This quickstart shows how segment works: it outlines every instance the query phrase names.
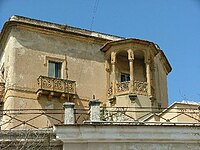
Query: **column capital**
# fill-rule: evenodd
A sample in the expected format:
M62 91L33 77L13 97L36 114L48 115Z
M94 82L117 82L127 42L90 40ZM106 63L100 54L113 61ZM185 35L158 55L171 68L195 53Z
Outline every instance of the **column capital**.
M113 65L116 61L116 52L111 52L111 62Z
M149 59L145 59L145 64L150 64L151 60Z
M128 57L129 61L133 61L134 59L134 54L132 49L130 49L126 52L128 52Z

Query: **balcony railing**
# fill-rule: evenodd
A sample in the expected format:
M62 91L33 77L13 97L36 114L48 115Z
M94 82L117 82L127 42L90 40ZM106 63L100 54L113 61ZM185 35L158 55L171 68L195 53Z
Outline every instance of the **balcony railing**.
M129 89L130 81L125 81L127 82L120 82L116 84L117 89L117 93L129 91Z
M147 82L138 81L134 81L134 90L136 94L143 95L147 95Z
M108 97L111 97L113 92L113 87L111 85L108 89Z
M51 128L55 125L62 125L64 122L64 109L9 109L5 110L0 110L0 116L1 120L0 125L0 130L17 129L39 129L46 128L44 129ZM89 109L87 108L75 108L74 110L75 124L83 124L83 121L88 120L89 120Z
M41 91L46 91L59 93L68 94L76 94L76 82L74 81L62 79L52 78L53 77L40 76L38 79L38 84L39 88L38 91L43 90Z
M147 82L138 81L134 81L132 84L130 81L126 81L124 82L120 82L116 83L116 88L115 86L116 92L117 93L113 93L113 89L112 91L113 87L111 86L108 90L108 97L113 97L115 95L123 94L134 93L140 95L145 95L145 97L148 93L147 92Z

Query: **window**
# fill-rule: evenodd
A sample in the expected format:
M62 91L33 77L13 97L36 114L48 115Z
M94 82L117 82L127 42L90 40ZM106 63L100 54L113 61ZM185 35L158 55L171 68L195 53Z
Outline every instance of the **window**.
M121 73L121 82L130 81L130 74Z
M57 78L61 78L61 71L62 63L58 62L49 61L48 64L48 76L51 77Z

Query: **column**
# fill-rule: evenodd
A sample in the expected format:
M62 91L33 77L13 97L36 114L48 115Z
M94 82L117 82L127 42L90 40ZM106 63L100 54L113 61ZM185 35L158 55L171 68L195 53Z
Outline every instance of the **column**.
M132 93L133 93L134 87L133 89L134 81L134 73L133 66L134 56L133 51L134 50L130 49L128 51L128 56L130 71L130 83L129 92Z
M147 90L148 96L151 96L151 79L150 66L150 61L148 60L147 59L145 63L146 65L146 71L147 85Z
M105 62L105 66L107 78L107 91L108 93L108 89L110 88L110 67L109 60L106 60Z
M74 112L74 108L75 104L74 103L66 102L63 104L64 112L64 124L74 124L75 122Z
M115 89L116 85L116 52L112 52L111 54L111 58L112 70L112 77L113 77L112 81L112 85L113 89L112 88L113 94L113 96L116 92L116 87Z
M89 101L90 111L90 121L92 122L96 122L100 121L100 104L101 102L100 101L96 99L93 99Z

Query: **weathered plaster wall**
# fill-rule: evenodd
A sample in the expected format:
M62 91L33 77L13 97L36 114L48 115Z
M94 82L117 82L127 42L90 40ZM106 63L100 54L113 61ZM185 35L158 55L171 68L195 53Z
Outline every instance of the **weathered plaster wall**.
M116 76L117 82L121 82L121 73L130 74L129 71L130 73L129 65L128 56L124 57L126 56L121 57L123 56L120 57L118 53L117 57L116 66Z
M3 52L0 59L0 82L4 82L4 74L3 70L6 71L4 70L5 56L5 52Z
M7 61L9 67L8 72L9 86L6 86L11 89L16 90L15 92L23 98L30 98L30 93L32 99L36 99L37 83L37 78L41 75L48 76L47 59L51 60L58 59L68 62L66 67L67 71L63 69L63 78L66 78L68 74L68 79L76 81L77 87L77 94L80 99L91 99L93 94L102 101L106 100L106 74L104 64L104 54L100 51L100 47L104 44L93 41L84 39L77 37L75 39L70 37L69 35L65 37L57 34L52 34L42 33L38 31L34 31L19 27L14 27L11 32L11 37L9 40L8 47L4 50L9 58ZM6 97L13 96L11 92L6 92L12 95L6 95ZM40 107L35 105L36 108Z
M122 96L117 96L116 99L116 103L115 107L133 107L131 108L127 108L127 114L130 116L135 118L136 119L141 118L139 117L144 116L151 111L151 108L147 109L148 108L142 109L142 107L150 107L151 105L151 101L147 96L139 95L133 99L130 98L129 95L120 95ZM130 117L129 119L131 120Z
M138 81L140 81L147 82L146 75L146 69L144 61L144 59L139 59L135 58L134 61L134 68L133 66L134 70L134 79Z
M61 35L55 32L47 32L23 28L19 26L14 26L10 31L4 51L1 55L1 60L0 65L4 64L5 74L4 72L6 87L4 101L4 109L62 109L62 106L65 101L55 97L52 98L52 100L48 100L46 96L37 97L36 91L38 90L38 85L37 78L41 75L48 76L48 60L59 60L63 62L62 74L62 78L72 80L76 81L76 87L77 95L74 100L76 107L83 108L84 106L88 107L88 101L94 95L102 101L106 101L106 74L104 64L104 53L100 51L100 47L104 44L101 42L94 40L96 39L82 38L77 36L72 38L69 34ZM27 123L41 127L54 125L56 121L43 115ZM17 125L21 122L14 120L2 127L2 129L7 129ZM28 115L17 115L16 118L22 120L27 120L34 116ZM4 123L12 119L4 114L2 122ZM63 121L63 114L55 117ZM26 127L31 128L30 126L24 126L23 124L17 127L22 128ZM67 65L65 67L65 60Z
M116 99L117 99L116 102L116 106L121 107L147 107L151 106L151 100L146 96L141 95L137 95L137 97L135 99L131 100L129 96L130 95L120 95L122 96L117 96Z
M161 107L166 107L168 106L168 102L167 85L167 75L165 70L161 61L161 57L162 56L158 55L154 58L155 64L155 77L156 81L155 79L156 85L156 96L157 102L161 103Z
M12 60L16 57L13 55L11 55L15 52L13 50L14 40L14 36L13 38L12 34L10 34L7 39L8 39L5 45L6 45L3 52L2 51L1 58L2 58L1 61L2 65L4 65L4 72L5 86L7 87L11 85L13 85L13 79L11 78L14 74L14 68L13 66L15 62L15 60Z

